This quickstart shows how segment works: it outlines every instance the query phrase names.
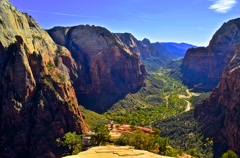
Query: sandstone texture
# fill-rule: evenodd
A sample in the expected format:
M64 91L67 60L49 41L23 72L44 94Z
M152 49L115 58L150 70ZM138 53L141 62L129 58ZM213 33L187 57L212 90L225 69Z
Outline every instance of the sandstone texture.
M214 153L216 158L221 156L225 152L229 149L233 150L236 154L240 155L240 49L238 49L233 57L230 61L223 74L221 80L219 84L213 91L210 97L197 106L195 110L195 116L203 125L203 129L206 136L214 138Z
M220 80L224 69L228 64L235 52L239 46L240 42L240 18L231 20L223 24L219 30L215 33L212 39L207 47L193 48L188 50L183 60L181 68L181 73L183 74L182 78L184 83L188 85L191 88L198 90L209 91L216 87Z
M101 146L97 147L94 147L84 152L81 152L77 155L67 156L64 158L170 158L170 157L158 155L147 151L142 150L138 150L131 148L133 147L125 146Z
M56 142L56 138L61 137L67 132L71 131L75 131L80 134L89 130L84 122L81 112L79 111L78 104L74 89L69 78L77 78L77 65L71 56L70 52L66 48L56 45L47 32L40 28L38 24L28 15L20 12L6 0L1 0L0 3L0 157L9 157L13 158L18 157L59 157L63 151Z
M107 29L100 27L85 25L87 26L81 25L80 26L70 27L58 27L48 30L48 33L57 44L67 47L70 51L77 64L77 73L78 77L76 79L72 79L79 103L89 109L99 112L103 112L110 108L113 104L130 92L134 92L144 85L144 81L146 74L145 66L142 63L140 53L136 50L130 48L121 41L118 36L108 31Z

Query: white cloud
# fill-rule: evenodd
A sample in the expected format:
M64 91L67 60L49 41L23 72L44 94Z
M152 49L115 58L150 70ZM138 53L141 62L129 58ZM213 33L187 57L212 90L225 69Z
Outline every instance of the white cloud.
M232 9L237 2L237 0L213 0L215 1L214 4L213 4L208 8L210 9L220 13L226 13Z

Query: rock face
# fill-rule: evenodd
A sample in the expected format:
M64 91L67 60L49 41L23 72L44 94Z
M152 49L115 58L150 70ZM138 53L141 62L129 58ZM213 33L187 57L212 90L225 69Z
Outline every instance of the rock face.
M221 28L217 31L210 42L208 47L204 48L203 47L194 49L189 49L185 56L181 67L181 71L183 75L183 82L193 89L198 90L202 90L207 91L211 90L216 87L220 80L224 69L227 65L240 44L240 18L232 20L228 22L223 24Z
M240 95L240 49L238 49L234 56L230 61L223 74L219 85L214 89L210 97L202 103L196 107L195 111L195 115L198 120L203 123L203 129L205 132L207 137L213 137L215 143L214 147L215 151L215 157L221 157L222 153L230 149L240 155Z
M139 54L143 60L144 61L148 60L152 60L152 62L154 62L161 66L165 65L171 62L172 61L161 53L163 52L158 51L150 41L151 40L147 39L146 38L141 41L137 40L132 34L128 33L118 33L116 34L121 40L129 49L137 54Z
M0 3L0 142L0 157L9 157L13 158L18 157L60 157L62 151L56 142L56 138L61 137L67 132L71 131L75 131L80 134L88 130L85 124L79 109L74 89L69 79L76 77L77 66L67 49L56 45L45 31L41 29L38 25L29 15L21 13L6 0L1 0Z
M63 157L66 158L86 158L84 157L91 158L171 158L171 157L159 155L154 153L143 150L137 150L130 146L112 146L108 145L110 146L100 146L91 148L88 150L80 153L76 155L69 156Z
M139 87L144 86L144 81L146 73L144 65L142 63L138 52L130 50L116 35L101 27L89 26L90 25L85 26L70 27L56 27L48 31L53 40L60 45L67 47L71 52L78 66L78 78L73 80L75 89L79 103L92 110L99 112L103 112L110 108L114 103L130 92L136 91Z

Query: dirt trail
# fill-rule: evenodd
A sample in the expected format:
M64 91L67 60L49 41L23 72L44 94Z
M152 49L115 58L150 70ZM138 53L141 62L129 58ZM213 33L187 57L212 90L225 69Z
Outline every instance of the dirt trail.
M183 99L187 102L187 106L185 110L185 112L189 111L191 108L191 103L187 100L185 99L191 98L193 96L199 96L199 94L191 92L189 92L189 89L186 90L187 96L185 95L178 95L179 98Z
M189 111L191 108L191 103L189 101L185 100L187 102L187 106L185 110L185 112Z
M169 101L168 103L168 101L169 95L167 95L164 97L166 101L166 108L168 108Z

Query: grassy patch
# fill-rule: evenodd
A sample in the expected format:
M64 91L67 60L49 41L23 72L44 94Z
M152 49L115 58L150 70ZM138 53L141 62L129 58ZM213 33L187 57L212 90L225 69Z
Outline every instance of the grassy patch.
M79 106L80 109L84 117L84 121L87 123L91 130L94 127L99 124L104 124L109 123L109 122L105 116L103 115L101 115L93 111L85 109L83 106Z

